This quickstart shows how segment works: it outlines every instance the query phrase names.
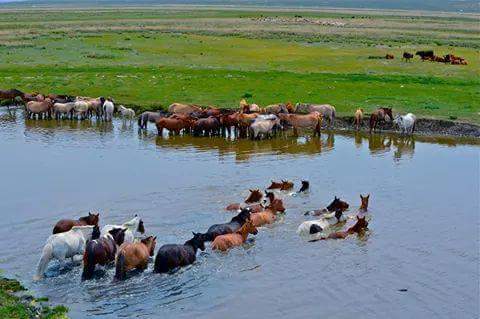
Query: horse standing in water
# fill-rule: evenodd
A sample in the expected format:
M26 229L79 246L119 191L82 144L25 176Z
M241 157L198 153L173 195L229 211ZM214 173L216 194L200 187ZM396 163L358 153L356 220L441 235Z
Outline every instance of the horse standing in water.
M378 123L383 122L390 122L393 120L392 109L393 108L389 108L381 107L383 108L379 108L373 112L372 113L370 117L369 126L370 124L370 133L375 130L376 130Z
M233 233L240 229L250 217L251 213L250 209L243 209L238 215L232 218L229 222L221 224L216 224L209 227L207 231L204 235L205 241L213 241L217 236L230 233Z
M126 228L124 242L127 243L133 243L135 238L136 233L137 234L141 235L145 233L145 230L143 221L139 216L135 215L135 216L132 220L128 221L121 225L106 225L102 228L101 233L102 236L106 235L109 231L115 228Z
M154 123L161 118L166 116L165 114L159 111L158 112L154 112L146 111L141 114L138 119L138 123L139 129L145 129L146 131L148 123Z
M354 121L356 128L356 130L359 130L361 125L362 125L363 117L363 110L364 109L361 108L357 109L354 115Z
M153 256L155 248L156 242L156 237L150 236L138 242L134 243L125 243L120 246L116 259L116 264L115 279L120 280L125 280L127 272L134 269L137 269L142 271L146 269L148 265L149 257Z
M340 211L342 212L346 211L349 207L348 203L335 196L333 201L325 208L317 210L309 211L306 212L305 215L309 215L310 214L315 216L319 216L325 213L332 212Z
M183 267L194 263L196 259L196 254L198 249L204 252L205 248L204 241L205 243L204 234L193 233L193 238L187 241L183 245L173 244L162 245L158 251L155 259L154 272L159 273L166 273L179 267Z
M99 213L93 213L89 212L88 216L81 217L77 220L67 219L63 219L57 222L53 229L53 234L55 234L69 231L72 227L77 226L87 226L85 225L97 226L99 221Z
M258 189L253 189L255 190L249 189L250 193L248 197L245 199L245 203L247 203L247 204L259 202L263 197L264 196L262 192Z
M83 258L83 264L84 266L82 276L82 280L92 279L96 264L104 266L115 261L115 257L119 246L123 244L126 229L118 228L114 228L98 239L92 240L87 243Z
M254 225L251 219L248 219L244 225L236 232L231 234L228 234L217 236L211 245L213 250L227 251L231 248L242 245L246 240L249 234L257 235L258 231Z

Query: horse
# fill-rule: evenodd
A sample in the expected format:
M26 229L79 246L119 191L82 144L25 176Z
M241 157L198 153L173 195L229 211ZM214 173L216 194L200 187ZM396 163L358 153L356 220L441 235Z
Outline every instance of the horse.
M53 105L53 101L48 98L40 102L35 101L31 101L27 103L25 109L27 118L34 117L35 117L36 114L40 119L44 114L47 118L51 116L51 112Z
M9 89L7 90L0 90L0 100L14 100L18 97L22 97L24 93L22 91L15 89Z
M54 103L53 108L53 112L56 119L60 119L62 116L71 117L73 116L74 106L75 108L75 103L73 102L68 102L66 103Z
M75 256L79 255L83 255L85 248L86 242L91 239L97 239L100 234L98 226L89 226L74 226L67 232L50 235L43 249L42 254L38 263L37 270L33 280L38 280L43 278L46 268L50 260L54 258L62 262L63 263L66 258L72 258L72 262Z
M352 225L345 225L342 230L334 232L329 232L331 233L321 235L318 239L310 240L310 242L319 241L317 240L336 239L345 239L348 235L355 234L355 233L359 234L368 229L368 222L365 217L366 216L361 216L357 215L355 223Z
M166 273L180 267L184 267L194 263L196 260L196 254L198 249L204 252L205 247L203 234L192 232L194 237L182 244L166 244L160 247L156 254L153 272L158 273Z
M225 210L230 211L239 211L242 209L250 209L251 212L258 212L264 210L265 207L261 204L263 203L258 203L247 205L242 204L238 203L232 203L225 207Z
M77 226L84 226L89 225L94 226L98 225L99 219L99 213L93 213L89 212L88 216L81 217L77 220L69 219L63 219L57 222L54 227L52 233L54 234L61 233L69 231L72 227Z
M239 137L246 137L248 129L258 116L258 114L256 113L249 114L245 113L239 113L238 118Z
M267 192L266 195L269 200L269 205L265 208L271 208L276 211L283 213L284 213L286 209L285 208L281 199L277 198L275 198L275 196L273 192ZM258 211L254 211L252 210L253 213L260 212Z
M89 109L89 104L85 101L77 97L75 102L74 103L74 113L77 118L80 117L81 120L83 120L87 118Z
M135 116L135 112L133 109L124 107L125 106L121 105L118 108L118 109L121 115L124 120L128 118L131 122L133 120Z
M267 113L274 114L285 113L289 113L288 108L287 110L287 105L282 103L278 103L280 104L275 104L269 105L264 108L264 111Z
M168 111L173 114L190 114L196 112L202 112L202 108L197 105L192 104L190 105L178 103L173 103L168 107Z
M243 226L245 222L249 219L251 214L251 209L245 208L239 213L235 216L229 222L221 224L215 224L209 227L207 231L203 236L204 236L205 241L213 241L217 236L221 235L235 232Z
M356 128L356 130L359 130L361 125L362 125L363 115L363 110L362 108L358 108L355 113L354 116L354 121Z
M204 134L205 136L216 135L219 133L221 124L219 120L214 116L210 116L207 118L203 118L199 119L194 123L193 128L194 135L198 136Z
M294 134L296 136L298 136L298 128L312 128L314 137L317 133L320 137L320 131L322 123L322 115L318 112L313 112L307 115L291 114L279 114L279 117L284 121L293 126Z
M277 127L281 128L282 127L280 121L280 120L277 116L273 115L273 118L262 119L258 118L250 125L249 129L251 133L251 138L252 140L258 138L260 138L260 134L266 137L270 137L272 134L273 130Z
M275 222L277 213L280 212L277 208L279 208L270 204L266 209L260 212L256 213L251 213L250 218L255 227L260 227L266 224L270 224L274 222ZM282 207L284 212L283 203L282 205Z
M416 117L413 113L409 113L403 116L397 115L394 120L393 123L398 126L402 134L413 134L415 127L416 121Z
M262 192L258 189L253 189L255 190L249 189L250 193L248 197L246 198L244 202L248 204L259 202L263 197L264 196Z
M414 55L412 53L404 52L403 55L403 59L407 62L411 60L409 59L413 59Z
M322 119L327 119L328 121L328 125L331 129L333 127L336 113L336 110L334 106L328 104L324 104L320 105L313 104L309 106L309 113L315 112L319 112L322 116Z
M301 224L300 225L297 230L297 234L302 236L328 232L330 230L331 226L346 221L346 217L344 216L342 211L338 210L333 213L324 213L320 218L316 220L306 221Z
M184 129L188 129L192 127L194 125L194 121L191 119L176 118L172 116L172 117L167 118L163 117L164 118L159 118L155 123L157 128L158 134L160 137L163 133L163 129L166 128L169 132L177 134L180 134L180 131Z
M39 93L35 92L36 93L30 93L32 94L26 93L22 94L21 98L24 103L29 103L27 102L33 101L40 102L45 100L45 96ZM52 98L51 100L53 100Z
M112 121L114 110L114 104L112 100L111 99L107 99L103 104L102 108L103 112L104 120L107 121Z
M281 191L285 191L290 190L294 187L294 183L290 181L286 180L282 180L282 184L280 188Z
M390 122L393 118L392 112L392 108L388 108L382 107L376 110L371 114L369 123L370 125L370 133L377 128L378 123L381 122Z
M140 129L147 129L147 126L148 122L153 123L154 123L159 119L166 116L165 115L165 114L160 111L156 112L146 111L141 114L138 119L138 125Z
M115 228L126 228L124 242L127 243L133 243L135 238L136 233L137 234L141 235L145 233L145 230L143 221L139 216L135 215L135 217L129 221L128 221L121 225L105 225L101 230L101 235L104 236L111 230Z
M142 271L146 269L148 265L149 257L153 256L155 248L156 242L156 237L150 236L143 239L139 242L131 243L124 243L119 247L117 255L115 261L115 273L114 278L117 280L125 280L127 272L134 269L137 269Z
M361 205L359 211L363 212L367 212L368 211L368 207L370 194L363 196L360 193Z
M340 199L335 196L333 201L325 208L317 210L309 211L308 211L304 214L307 215L311 214L315 216L317 216L330 212L340 211L342 212L346 211L349 207L349 205L347 202Z
M385 59L390 60L394 59L394 55L392 54L386 54L385 57Z
M98 97L100 98L90 98L84 101L88 103L88 112L90 117L94 115L95 113L97 119L101 119L104 114L104 105L106 101L107 100L103 97Z
M56 103L65 103L74 102L76 98L68 95L55 94L51 93L46 96L46 97L51 99L52 100Z
M432 50L429 50L425 51L418 51L414 54L420 56L422 60L423 61L434 58L434 51Z
M271 183L272 184L268 187L267 188L268 190L273 189L280 189L282 187L283 181L279 182L276 182L272 180Z
M227 134L227 135L231 135L231 128L233 127L235 134L239 127L239 121L238 117L239 113L237 112L233 112L235 113L228 114L224 114L220 116L220 123L222 127L222 129L226 130Z
M309 181L303 180L301 182L301 185L302 183L301 187L297 193L304 193L309 191L310 184Z
M115 257L119 246L123 244L126 229L118 228L114 228L104 235L97 239L87 242L86 248L83 257L83 265L82 280L87 280L92 278L93 276L96 264L104 266L115 261Z
M236 246L242 245L246 240L249 234L257 235L258 231L250 218L245 223L239 230L234 233L217 236L211 244L212 250L226 251Z

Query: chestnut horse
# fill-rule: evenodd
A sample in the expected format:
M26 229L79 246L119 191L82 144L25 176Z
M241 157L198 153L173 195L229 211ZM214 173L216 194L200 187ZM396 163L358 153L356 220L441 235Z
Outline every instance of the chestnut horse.
M219 134L220 128L220 121L214 116L210 116L207 118L202 118L196 121L193 126L194 135L198 136L201 135L209 136L211 135L215 135Z
M290 181L286 180L282 180L282 184L280 190L284 191L292 189L294 187L294 183Z
M94 226L98 225L99 219L99 213L93 213L93 214L89 212L88 216L81 217L77 220L67 219L63 219L57 222L54 227L52 233L55 234L69 231L72 227L77 226L83 226L90 225Z
M133 269L137 269L142 271L146 269L148 265L149 257L153 256L155 248L156 242L156 237L150 236L138 242L132 243L125 243L120 246L116 259L116 266L115 279L120 280L126 279L126 273Z
M205 241L213 241L217 236L221 235L235 232L243 226L246 221L250 218L251 213L250 209L242 209L242 211L236 216L232 218L230 222L221 224L216 224L209 227L207 231L204 235Z
M296 136L298 136L298 128L310 128L314 131L313 136L317 134L320 135L320 131L322 123L322 115L318 112L313 112L307 115L291 114L284 114L282 113L278 115L282 120L293 126L294 134Z
M360 126L362 125L363 115L363 110L364 109L360 108L358 109L357 109L354 115L354 122L357 130L359 130Z
M118 246L123 245L126 229L118 228L114 228L105 235L97 239L87 242L86 248L83 257L83 267L82 280L92 279L96 264L104 266L110 263L114 262Z
M276 211L281 212L283 213L286 210L281 199L275 197L274 193L270 192L267 192L266 195L269 200L269 206L266 208L271 208Z
M202 110L200 106L192 104L189 105L185 104L178 103L174 103L169 106L168 110L170 113L183 114L190 114L196 112L202 112Z
M370 194L363 196L360 194L361 201L361 205L359 209L359 211L363 212L367 212L368 211L368 207Z
M220 117L220 123L222 127L222 129L226 130L227 135L231 136L232 132L231 129L233 126L233 130L235 134L236 134L239 127L239 118L238 120L239 112L235 112L230 114L225 114Z
M383 108L379 108L373 112L371 114L369 123L370 125L370 133L377 128L378 123L381 122L390 122L393 120L392 109L393 108L389 108L381 107Z
M249 189L250 193L248 197L245 199L245 203L249 204L259 202L263 197L264 196L262 192L258 189L253 189L255 190Z
M204 235L197 233L193 233L194 237L186 242L182 245L174 244L167 244L160 247L155 258L154 271L156 273L166 273L179 267L183 267L194 263L196 259L196 254L198 249L204 252L205 248L204 241L205 243Z
M283 181L281 182L276 182L272 180L271 183L271 185L266 189L280 189L282 187Z
M279 211L277 211L270 206L268 206L264 211L256 213L252 213L250 218L255 226L258 227L275 222L277 213Z
M214 240L211 245L213 250L226 251L233 247L242 245L246 240L249 234L257 235L258 231L254 225L251 219L248 219L244 225L236 232L231 234L226 234L218 236Z
M158 135L161 136L163 133L163 129L165 128L171 132L171 133L180 134L180 131L184 129L188 129L192 127L194 123L194 121L190 119L184 118L180 118L172 116L173 117L165 118L161 118L157 119L155 123L158 131Z

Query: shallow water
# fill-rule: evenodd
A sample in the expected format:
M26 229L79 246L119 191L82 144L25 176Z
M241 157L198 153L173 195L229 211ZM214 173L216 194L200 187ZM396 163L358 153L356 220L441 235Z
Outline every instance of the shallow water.
M266 141L231 141L218 138L167 137L157 138L153 129L144 135L117 120L112 124L83 122L25 121L19 110L14 117L2 110L0 114L0 176L1 212L0 267L9 275L19 279L40 296L48 296L53 303L67 304L74 319L94 315L104 318L131 317L198 318L310 318L314 317L333 318L477 318L479 313L479 148L476 141L451 139L405 138L384 135L322 134L321 139L283 137ZM44 243L57 219L83 215L91 209L101 212L101 223L122 223L137 213L143 218L147 232L158 236L157 248L163 243L182 243L191 236L191 231L204 231L212 224L228 220L232 215L222 210L226 204L239 201L246 196L248 188L266 187L271 179L289 178L298 184L301 179L309 179L313 188L308 196L285 196L287 212L281 221L260 231L256 237L243 247L221 254L207 250L199 255L197 263L172 275L156 275L151 270L132 276L124 283L112 283L113 269L108 269L94 280L84 283L80 281L81 268L72 265L62 268L52 261L45 280L35 283L31 280ZM352 211L359 207L359 193L370 193L371 222L369 234L364 238L309 243L301 239L295 232L299 224L306 219L304 211L325 206L337 195L350 202Z

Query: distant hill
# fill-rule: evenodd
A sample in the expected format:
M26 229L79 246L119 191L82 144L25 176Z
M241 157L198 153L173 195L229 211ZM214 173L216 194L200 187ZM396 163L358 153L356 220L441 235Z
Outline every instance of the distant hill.
M472 0L85 0L81 1L75 0L0 0L0 4L29 5L86 5L130 5L175 4L192 4L215 5L242 5L275 6L304 7L334 7L353 8L376 9L392 9L415 10L445 11L454 12L480 12L480 6L478 1Z

